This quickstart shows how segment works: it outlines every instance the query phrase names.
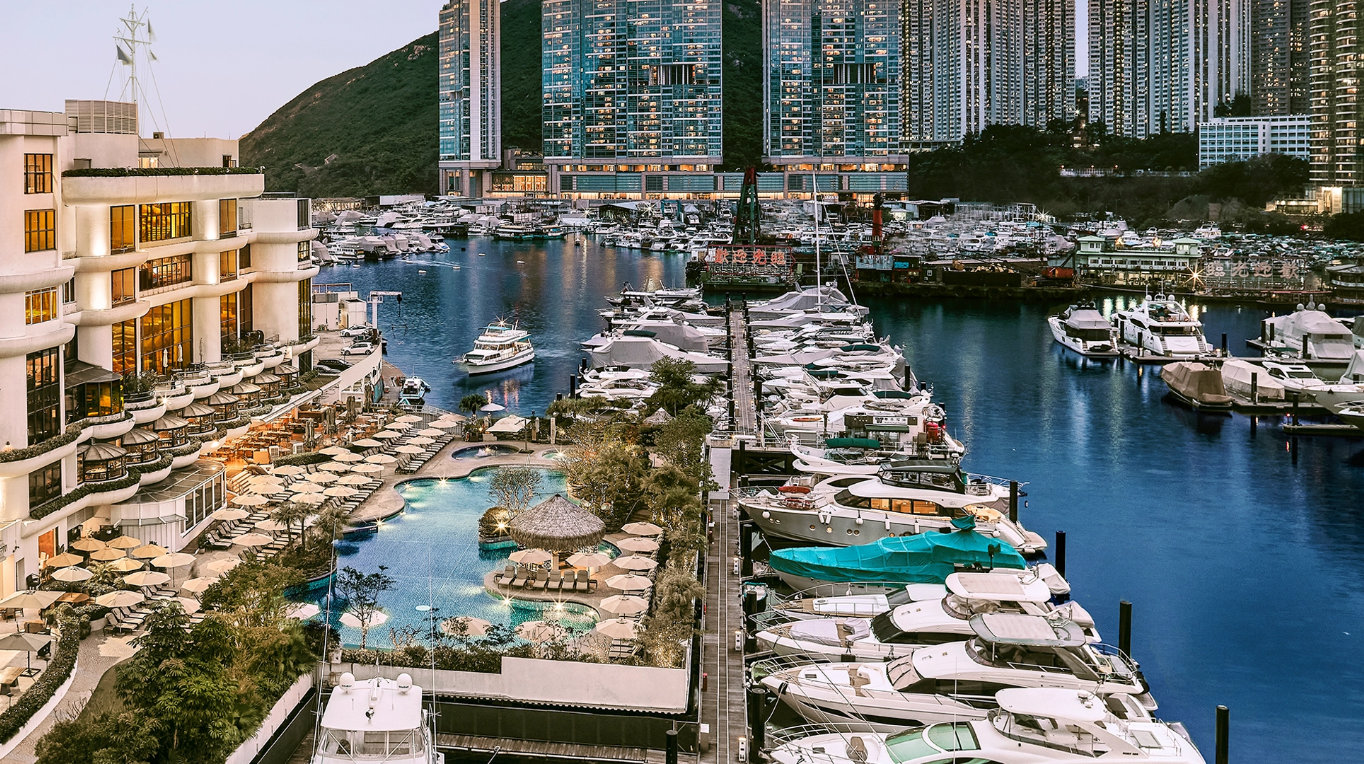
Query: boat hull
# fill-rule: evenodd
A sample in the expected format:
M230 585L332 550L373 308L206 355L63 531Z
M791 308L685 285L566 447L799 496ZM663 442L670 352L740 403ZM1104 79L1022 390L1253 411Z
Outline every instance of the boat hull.
M477 364L472 363L467 360L462 361L467 371L470 376L492 373L509 369L531 362L535 357L534 351L530 350L505 359L485 364L481 363Z
M1085 357L1098 359L1105 358L1116 358L1119 354L1113 342L1103 343L1087 343L1065 333L1063 325L1058 317L1053 316L1047 320L1055 341L1064 347Z
M893 513L886 513L868 510L856 517L840 512L824 512L802 509L788 509L776 506L755 507L742 503L746 513L765 535L805 542L817 545L851 546L871 543L886 537L913 535L926 532L936 532L953 527L950 518L926 516L892 517ZM977 526L978 533L1004 540L1017 548L1024 556L1041 553L1047 546L1045 540L1029 530L1022 539L1014 540L1003 539L999 529L982 523Z

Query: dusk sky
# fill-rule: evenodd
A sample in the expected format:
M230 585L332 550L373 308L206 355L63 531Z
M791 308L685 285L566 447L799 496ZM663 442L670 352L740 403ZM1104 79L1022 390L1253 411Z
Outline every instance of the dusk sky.
M366 63L436 28L441 0L402 0L377 4L371 0L236 0L228 4L203 0L138 3L138 14L148 7L155 32L153 78L143 71L143 135L159 128L179 137L204 136L237 138L316 81ZM127 67L116 64L113 36L130 7L124 0L4 0L7 33L0 49L0 70L9 74L0 81L0 108L62 111L64 99L117 99L127 76ZM1087 0L1076 0L1081 41L1085 29ZM1084 44L1077 44L1077 68L1083 75L1088 63ZM146 124L149 100L157 123Z

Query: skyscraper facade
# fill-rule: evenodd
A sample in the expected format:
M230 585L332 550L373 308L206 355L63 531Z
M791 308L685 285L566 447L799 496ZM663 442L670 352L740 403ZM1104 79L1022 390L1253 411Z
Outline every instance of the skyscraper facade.
M1255 0L1252 10L1252 38L1250 95L1255 113L1262 116L1277 116L1308 113L1308 82L1310 63L1308 44L1308 0Z
M1076 90L1075 75L1076 53L1076 26L1075 3L1070 0L1024 0L1021 14L1023 51L1022 55L1023 123L1043 128L1052 119L1072 120L1076 114Z
M716 165L722 156L721 47L721 5L719 0L547 0L542 3L543 147L546 162L557 166L592 164L594 168L615 170L619 163L654 165Z
M481 196L490 189L491 171L499 166L501 149L500 4L497 0L450 0L439 12L439 145L440 191L444 194Z
M1364 3L1360 0L1310 0L1310 55L1311 179L1320 185L1352 187L1364 185L1364 149L1361 145L1361 123L1364 119L1364 104L1359 95L1359 58L1361 54L1361 36L1364 32Z

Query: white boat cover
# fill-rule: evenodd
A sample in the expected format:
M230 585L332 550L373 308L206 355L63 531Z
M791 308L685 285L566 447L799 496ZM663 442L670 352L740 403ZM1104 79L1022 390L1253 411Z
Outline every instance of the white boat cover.
M729 366L727 361L701 353L688 352L649 337L622 336L589 351L594 367L620 366L645 369L661 358L670 358L692 361L700 373L722 373Z
M1252 377L1256 379L1257 396L1259 401L1281 401L1286 397L1283 385L1269 374L1264 368L1239 359L1227 359L1220 368L1224 386L1227 391L1248 399L1250 398Z
M1364 349L1356 349L1352 355L1344 373L1339 381L1343 383L1352 384L1364 383Z
M1210 405L1221 405L1230 403L1231 399L1226 394L1221 375L1216 368L1199 362L1175 362L1166 365L1161 371L1161 377L1173 391L1201 404Z

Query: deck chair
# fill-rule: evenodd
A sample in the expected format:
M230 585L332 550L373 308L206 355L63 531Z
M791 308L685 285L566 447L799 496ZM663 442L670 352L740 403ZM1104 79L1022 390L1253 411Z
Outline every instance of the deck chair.
M530 583L530 588L541 590L545 589L548 581L548 572L541 570L536 573L534 578Z
M585 592L589 591L589 579L587 571L583 570L580 570L576 572L574 590L578 592Z
M550 572L548 579L546 588L550 591L559 591L563 582L561 572L557 569Z
M505 568L503 573L497 577L496 582L499 585L509 585L515 578L515 565L507 565Z
M527 572L523 569L518 569L513 580L510 585L513 588L521 588L527 583Z

